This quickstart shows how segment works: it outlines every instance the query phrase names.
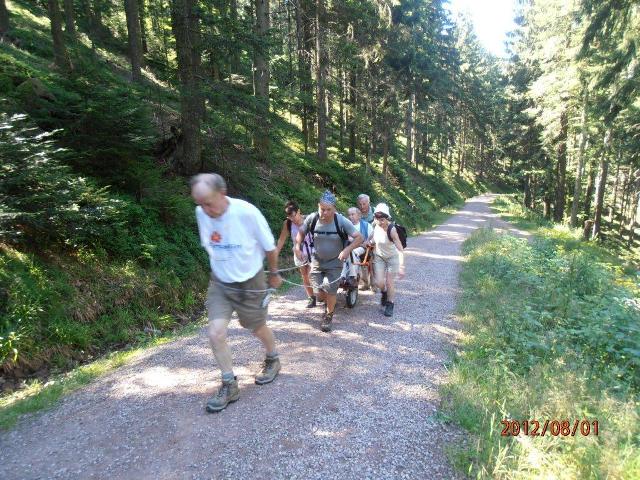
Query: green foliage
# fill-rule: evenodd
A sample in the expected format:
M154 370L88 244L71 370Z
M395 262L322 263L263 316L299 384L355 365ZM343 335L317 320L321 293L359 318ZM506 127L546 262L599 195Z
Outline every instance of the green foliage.
M640 441L638 397L640 390L640 306L637 301L640 291L638 278L625 277L618 268L606 262L606 255L584 245L568 233L538 238L531 242L481 229L463 245L469 257L463 273L464 294L461 309L468 335L452 370L452 380L445 390L447 411L478 438L477 450L467 452L473 459L470 468L481 478L636 478L640 471ZM570 419L596 419L607 428L606 438L555 438L551 436L519 439L500 436L500 420L505 418L521 420Z
M125 203L108 195L106 189L98 187L91 181L73 174L68 166L62 164L60 159L64 151L56 147L48 134L41 131L28 122L25 115L8 116L3 113L0 117L0 156L2 163L0 170L0 226L4 237L17 244L27 245L32 248L57 246L70 248L87 247L107 247L127 220L124 211Z

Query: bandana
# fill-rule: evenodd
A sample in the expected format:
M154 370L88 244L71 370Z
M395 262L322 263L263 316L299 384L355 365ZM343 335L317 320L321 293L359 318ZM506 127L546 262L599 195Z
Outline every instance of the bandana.
M336 206L336 198L334 194L327 190L325 190L325 191L320 198L320 203L324 203L329 204Z

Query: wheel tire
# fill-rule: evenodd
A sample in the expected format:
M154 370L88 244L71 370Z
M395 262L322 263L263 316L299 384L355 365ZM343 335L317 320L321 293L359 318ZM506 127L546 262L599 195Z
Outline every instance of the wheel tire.
M357 302L358 296L358 288L353 288L355 289L351 289L347 290L346 295L346 306L349 308L353 308Z

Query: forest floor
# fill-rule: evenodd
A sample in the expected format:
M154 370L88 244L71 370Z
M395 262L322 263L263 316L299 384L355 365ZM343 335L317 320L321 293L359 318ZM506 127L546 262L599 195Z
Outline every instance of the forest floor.
M302 288L291 289L270 304L270 324L277 336L283 369L274 383L257 387L252 380L263 354L258 341L234 320L230 323L229 337L241 390L241 399L219 414L205 413L205 402L218 386L219 378L203 327L198 334L147 350L127 364L65 398L56 409L23 417L12 430L0 433L0 478L266 478L336 479L349 478L460 478L447 459L447 447L465 441L464 433L438 415L440 385L447 379L446 366L462 332L455 316L462 256L461 243L478 227L512 228L488 209L494 195L484 195L468 200L462 209L436 228L410 239L406 255L407 275L400 282L394 318L383 317L378 295L363 291L354 309L345 308L344 298L339 298L332 333L319 332L321 308L307 310Z

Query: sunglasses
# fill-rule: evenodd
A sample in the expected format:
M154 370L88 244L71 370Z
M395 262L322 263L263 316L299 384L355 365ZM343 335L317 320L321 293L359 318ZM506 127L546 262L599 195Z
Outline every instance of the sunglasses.
M387 215L383 213L377 213L373 216L377 219L387 219L389 218L388 215Z

